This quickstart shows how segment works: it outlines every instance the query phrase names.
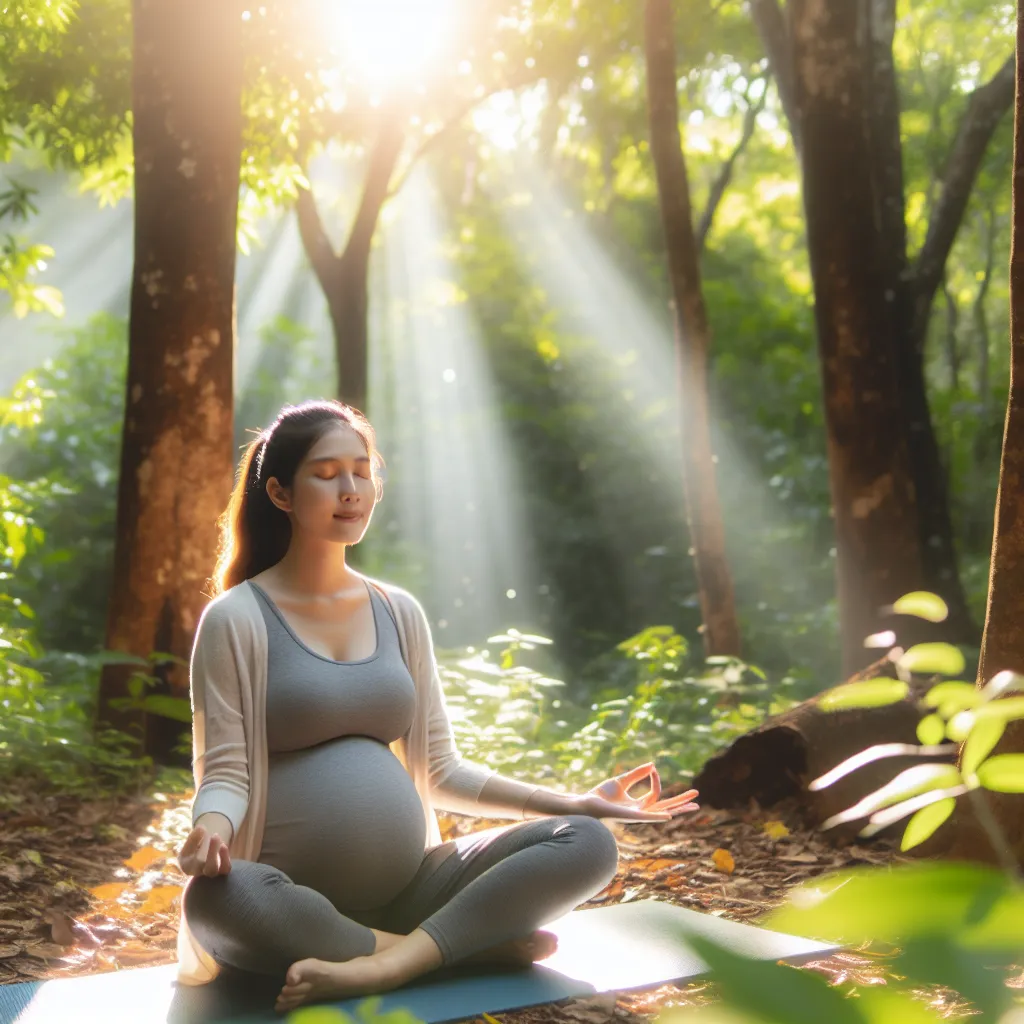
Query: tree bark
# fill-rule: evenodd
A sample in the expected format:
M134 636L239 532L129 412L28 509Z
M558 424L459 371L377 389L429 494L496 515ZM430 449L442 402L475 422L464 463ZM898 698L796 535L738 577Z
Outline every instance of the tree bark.
M872 144L879 145L879 127L872 124L870 88L875 78L872 47L863 29L869 22L868 0L793 0L786 6L790 22L809 255L811 264L828 439L830 483L837 543L837 571L844 675L851 675L871 660L863 645L864 637L879 630L883 610L902 594L922 588L923 572L917 528L918 514L896 378L896 322L886 294L892 265L878 229L883 195L874 166Z
M949 607L949 618L943 625L943 638L959 642L975 643L979 632L970 614L959 573L946 470L931 418L924 362L924 347L931 308L989 140L1011 101L1014 58L1010 58L993 78L972 93L948 158L941 191L922 250L912 265L907 257L898 92L891 48L895 19L894 0L856 0L846 12L858 11L849 28L866 47L863 72L869 88L862 110L867 123L876 196L874 223L882 236L882 255L889 284L884 289L894 321L895 365L909 461L917 499L922 585L942 595ZM797 113L794 11L782 9L777 0L751 0L751 13L768 56L798 152L803 136Z
M217 539L217 519L227 502L233 477L232 426L235 249L242 140L242 4L237 0L134 0L133 11L134 54L133 117L135 171L135 250L130 312L128 376L118 495L114 580L106 637L107 649L145 658L157 651L179 659L159 672L167 689L176 696L188 696L187 664L197 621L206 602L203 588L213 569ZM131 666L107 665L100 683L99 722L126 730L145 729L145 749L159 759L165 757L183 726L168 719L114 710L109 701L127 695Z
M1010 383L997 500L990 583L978 676L980 686L1004 669L1024 674L1024 148L1024 80L1020 58L1024 53L1024 6L1019 6L1017 20L1016 98L1014 108L1014 129L1010 274ZM984 793L1018 863L1024 855L1024 807L1018 794ZM991 859L991 845L972 815L959 810L952 856ZM1024 722L1012 722L993 753L1020 753L1024 748Z
M384 111L381 130L371 152L359 206L342 253L335 253L324 229L311 191L301 191L297 203L298 222L304 247L326 297L335 336L338 378L337 393L341 400L363 411L367 409L368 385L368 275L373 238L382 208L389 196L390 183L405 140L404 108L396 105Z
M698 247L693 225L686 166L679 132L675 44L671 0L646 0L645 31L651 150L656 173L674 306L680 386L683 449L682 462L683 486L701 603L705 649L709 655L739 655L740 633L735 607L732 579L726 556L724 535L710 435L707 368L710 333L702 291Z
M1015 60L1011 55L993 79L973 92L948 158L941 189L922 249L909 272L894 280L894 289L902 293L898 345L900 390L906 422L907 440L918 503L919 531L926 588L942 595L950 609L949 619L943 624L944 638L952 642L974 644L979 632L970 614L960 576L948 489L948 475L931 417L925 367L925 347L932 306L986 150L997 125L1012 102Z

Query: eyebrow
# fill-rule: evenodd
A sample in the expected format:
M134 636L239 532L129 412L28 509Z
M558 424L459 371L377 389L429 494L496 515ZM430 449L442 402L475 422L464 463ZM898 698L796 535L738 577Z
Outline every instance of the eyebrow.
M326 456L315 459L308 460L315 464L331 462L341 462L346 460L335 456ZM359 456L354 459L355 462L371 462L369 456Z

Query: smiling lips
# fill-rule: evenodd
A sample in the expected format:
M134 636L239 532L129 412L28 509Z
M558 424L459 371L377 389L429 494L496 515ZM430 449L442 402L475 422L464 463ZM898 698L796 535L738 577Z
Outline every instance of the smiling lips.
M356 512L354 513L345 513L335 514L334 518L347 522L354 522L362 518L362 512Z

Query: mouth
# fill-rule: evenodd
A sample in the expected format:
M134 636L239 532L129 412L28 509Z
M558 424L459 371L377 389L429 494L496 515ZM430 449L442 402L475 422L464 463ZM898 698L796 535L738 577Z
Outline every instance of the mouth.
M343 522L355 522L361 520L363 517L362 513L345 513L341 514L335 514L333 518Z

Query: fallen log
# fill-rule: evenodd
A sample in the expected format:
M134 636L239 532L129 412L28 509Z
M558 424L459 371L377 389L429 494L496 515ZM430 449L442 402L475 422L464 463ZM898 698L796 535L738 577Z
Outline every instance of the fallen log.
M811 825L818 825L891 780L899 771L921 762L920 758L892 757L864 765L825 789L810 792L807 785L853 755L876 744L895 742L917 744L916 727L922 715L918 702L936 680L911 681L909 695L899 702L881 707L826 712L819 707L821 694L765 721L760 727L737 738L731 745L708 760L691 784L700 791L700 804L718 808L745 807L753 800L764 809L788 798L796 798ZM851 682L883 677L896 678L895 667L889 659L883 659L847 680ZM849 838L863 826L863 820L834 829L835 836Z

